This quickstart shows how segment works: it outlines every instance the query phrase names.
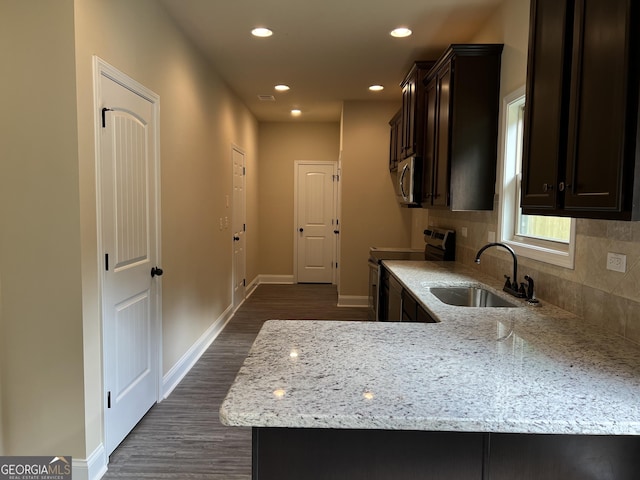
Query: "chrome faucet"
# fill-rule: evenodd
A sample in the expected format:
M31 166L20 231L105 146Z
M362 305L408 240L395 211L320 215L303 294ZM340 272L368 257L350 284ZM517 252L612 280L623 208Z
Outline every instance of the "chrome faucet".
M511 254L513 261L513 281L511 281L511 277L505 274L506 281L503 290L512 295L519 298L527 298L527 293L525 290L524 284L519 284L517 278L517 258L513 249L507 245L502 243L495 242L493 243L489 243L484 246L477 252L475 260L476 265L480 263L480 257L485 250L491 247L497 246L502 247L507 250ZM533 285L531 285L531 290L533 290Z

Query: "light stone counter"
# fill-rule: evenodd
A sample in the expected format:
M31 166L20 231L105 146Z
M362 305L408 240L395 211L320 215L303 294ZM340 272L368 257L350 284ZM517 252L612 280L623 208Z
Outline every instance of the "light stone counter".
M500 292L501 286L466 267L419 261L384 261L385 265L440 322L434 324L408 323L313 321L268 321L264 325L220 410L222 423L235 426L453 431L555 434L640 435L640 348L619 336L586 324L583 320L553 306L509 308L471 308L445 305L428 292L427 286L468 285L490 285Z

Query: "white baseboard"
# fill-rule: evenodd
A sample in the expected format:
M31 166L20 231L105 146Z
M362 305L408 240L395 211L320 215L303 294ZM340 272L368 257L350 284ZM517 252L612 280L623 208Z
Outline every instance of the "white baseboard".
M162 398L166 399L177 386L221 332L234 315L235 311L230 305L223 313L192 346L170 370L162 379ZM99 480L107 472L108 460L103 443L86 459L72 459L72 475L75 480ZM247 287L245 293L247 299L260 284L294 284L294 275L258 275ZM343 296L338 297L338 307L368 307L368 296Z
M72 459L72 476L74 480L98 480L103 477L107 470L107 459L106 452L102 443L92 452L92 453L87 459Z
M245 300L250 297L252 293L253 293L260 283L259 278L259 276L257 276L246 286L245 291Z
M224 328L233 315L234 311L230 305L223 313L188 350L163 378L162 393L162 398L166 399L177 386Z
M293 284L295 283L293 275L274 275L262 274L257 277L258 284Z
M340 295L338 298L338 302L337 307L368 307L368 296L356 296Z
M185 376L224 328L234 315L235 311L230 305L223 313L191 347L163 378L162 383L162 398L165 400ZM263 284L294 284L294 279L293 275L258 275L249 285L245 291L245 299L248 298L258 285Z

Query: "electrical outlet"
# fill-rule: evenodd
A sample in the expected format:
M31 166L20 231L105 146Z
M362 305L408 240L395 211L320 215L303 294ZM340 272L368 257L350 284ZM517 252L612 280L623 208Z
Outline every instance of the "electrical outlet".
M461 233L462 237L466 238L468 234L468 232L467 227L461 227Z
M626 272L626 255L608 252L607 255L607 263L606 268L609 270L624 273Z

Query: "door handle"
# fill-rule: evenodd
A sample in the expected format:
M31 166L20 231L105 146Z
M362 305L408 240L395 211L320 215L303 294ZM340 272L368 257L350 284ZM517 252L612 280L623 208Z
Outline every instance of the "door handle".
M404 179L409 167L408 165L404 165L399 181L399 186L401 195L405 200L408 196L407 194L404 190Z
M162 276L163 274L163 270L160 268L156 266L153 266L151 270L151 276L152 278L156 276Z
M240 239L240 237L238 236L234 236L233 239L235 241L239 241Z
M300 234L301 233L305 230L301 227L299 229Z

